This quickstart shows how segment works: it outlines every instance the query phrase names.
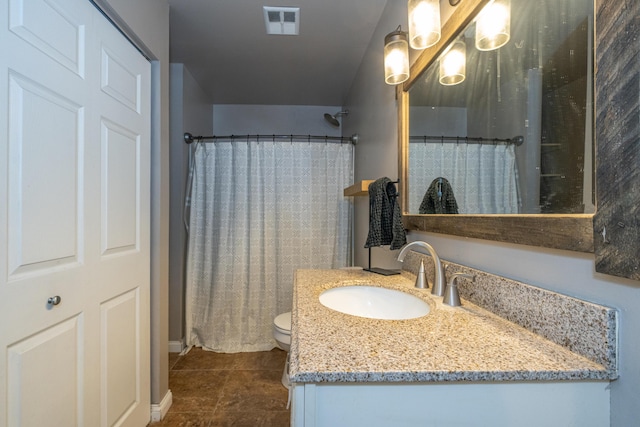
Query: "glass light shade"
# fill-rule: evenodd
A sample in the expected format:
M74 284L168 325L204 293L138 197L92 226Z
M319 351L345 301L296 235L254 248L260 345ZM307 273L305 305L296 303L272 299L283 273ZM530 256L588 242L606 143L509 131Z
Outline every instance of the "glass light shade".
M440 40L441 34L440 7L439 0L408 0L409 42L412 49L422 50L435 44Z
M449 50L444 53L439 62L439 81L442 85L449 86L458 84L464 81L466 76L466 46L464 41L456 41Z
M506 44L510 40L511 0L495 0L485 6L477 18L476 25L475 43L478 50L485 51L497 49Z
M398 30L388 34L385 38L384 55L384 60L385 82L391 85L399 84L405 81L409 78L409 59L408 48L407 33Z

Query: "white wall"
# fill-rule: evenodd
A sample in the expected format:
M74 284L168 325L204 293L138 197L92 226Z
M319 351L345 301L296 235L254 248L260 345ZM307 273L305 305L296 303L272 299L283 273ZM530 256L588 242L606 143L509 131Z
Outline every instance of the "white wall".
M183 323L185 259L187 236L183 218L185 193L188 170L188 162L189 146L183 140L183 132L189 132L195 135L211 134L213 127L212 105L208 102L208 97L183 64L171 64L170 75L171 82L170 89L171 104L170 113L170 128L171 134L170 157L170 204L169 273L169 342L180 342L183 338Z
M151 179L151 402L158 405L168 392L168 280L169 216L169 6L167 0L93 0L118 27L137 44L146 55L152 59L152 88Z
M640 336L636 329L640 322L640 283L595 273L593 255L433 234L412 232L408 235L409 240L425 240L432 244L443 258L586 300L617 308L620 313L619 344L620 378L611 384L611 426L618 427L637 425L640 418ZM356 148L355 180L373 179L383 176L397 179L397 114L394 88L384 85L382 66L382 49L384 36L401 24L406 28L406 0L389 0L345 105L352 112L344 130L345 134L360 132L362 142ZM363 248L368 229L368 208L366 198L356 198L356 264L367 265L367 251ZM397 266L395 255L386 249L377 248L372 252L375 266ZM447 0L441 0L442 8L449 8Z

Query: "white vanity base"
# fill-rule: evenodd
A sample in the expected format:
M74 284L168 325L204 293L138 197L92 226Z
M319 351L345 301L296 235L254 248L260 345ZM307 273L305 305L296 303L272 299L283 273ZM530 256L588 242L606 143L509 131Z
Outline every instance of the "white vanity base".
M452 426L496 427L559 426L601 427L610 425L610 410L609 381L564 381L553 382L445 383L420 384L372 383L359 384L342 383L294 384L291 419L291 427L331 427L350 426L382 427L429 426L445 427Z

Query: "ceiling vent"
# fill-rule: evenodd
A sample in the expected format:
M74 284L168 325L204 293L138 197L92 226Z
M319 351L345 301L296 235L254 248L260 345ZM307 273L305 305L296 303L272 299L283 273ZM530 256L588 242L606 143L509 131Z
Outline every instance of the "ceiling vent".
M275 7L263 6L267 34L284 35L299 35L299 22L300 8L292 7Z

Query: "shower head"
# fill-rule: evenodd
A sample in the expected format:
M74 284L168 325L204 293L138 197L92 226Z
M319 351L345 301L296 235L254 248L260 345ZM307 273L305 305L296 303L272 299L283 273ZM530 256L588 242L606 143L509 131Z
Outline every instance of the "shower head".
M340 123L337 118L340 116L344 115L345 116L349 114L349 110L345 110L338 112L333 115L326 113L324 115L325 120L333 126L335 127L339 127Z

